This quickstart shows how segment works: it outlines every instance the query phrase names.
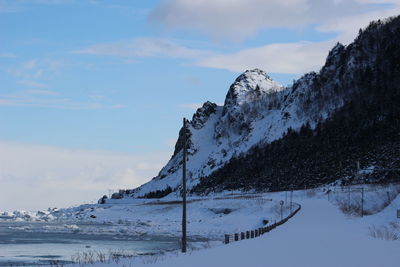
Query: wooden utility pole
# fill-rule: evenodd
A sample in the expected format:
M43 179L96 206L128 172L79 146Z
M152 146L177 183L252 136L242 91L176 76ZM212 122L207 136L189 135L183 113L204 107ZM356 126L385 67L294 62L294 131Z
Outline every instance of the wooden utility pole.
M364 189L362 186L361 191L362 196L361 205L361 217L363 217L364 211Z
M184 117L183 122L183 156L182 177L182 199L183 197L182 206L182 253L186 252L187 243L186 226L186 167L187 147L187 138L186 134L187 134L186 120Z
M293 192L293 185L291 186L290 197L290 212L292 212L292 206Z

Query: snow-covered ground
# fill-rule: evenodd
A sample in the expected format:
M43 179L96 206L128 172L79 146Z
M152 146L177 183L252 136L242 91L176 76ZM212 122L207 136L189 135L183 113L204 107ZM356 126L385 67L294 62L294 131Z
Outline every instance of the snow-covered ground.
M17 212L2 213L3 220L64 222L63 225L58 224L55 229L48 226L37 227L31 231L80 232L85 231L89 234L104 234L147 235L180 236L181 226L181 203L173 196L160 201L156 200L132 199L124 199L117 204L85 205L64 209L50 209L46 211L34 212ZM230 192L213 196L189 198L189 202L187 207L189 235L193 237L202 237L222 240L223 234L255 229L264 226L264 219L271 223L280 219L280 196L272 194L267 195L255 194L244 195ZM79 228L79 223L109 224L109 227L89 227ZM289 205L285 205L283 209L283 217L289 213Z
M175 253L144 257L121 259L118 264L128 266L264 266L352 266L381 266L385 267L400 266L398 255L400 247L400 220L395 216L400 204L399 185L377 186L365 186L351 186L349 199L349 188L327 187L310 190L294 191L293 201L301 204L302 208L299 213L283 225L256 239L234 242L228 245L222 245L223 234L255 229L262 226L265 219L271 222L280 218L279 200L290 200L290 192L247 194L232 192L205 197L192 197L188 206L188 232L190 237L207 237L215 241L201 245L207 249L196 250L193 246L187 255ZM108 223L112 226L107 228L110 234L149 234L175 236L180 236L181 208L175 197L171 196L161 201L139 199L125 200L120 204L86 205L62 210L52 209L46 212L30 213L18 212L3 214L4 220L50 220L66 222L61 230L46 228L47 231L79 231L79 227L73 224L80 222ZM364 211L368 216L360 217L358 213L361 187L364 188ZM97 266L116 265L115 260L107 263L96 263ZM348 213L343 207L346 203L353 207ZM92 234L105 228L93 226ZM285 216L289 212L286 205Z
M172 253L159 256L121 260L118 265L133 266L152 266L156 267L172 266L176 267L185 266L232 266L256 266L314 267L369 267L396 267L400 266L399 252L400 246L400 240L389 240L374 238L370 235L370 229L372 225L400 224L400 219L396 219L396 212L400 207L400 196L398 196L382 211L370 216L356 217L343 214L338 207L328 200L326 194L320 191L314 192L304 191L295 193L295 200L303 205L301 211L284 225L258 238L231 243L227 245L221 245L207 249L191 251L185 255L178 253ZM117 265L114 261L110 263L96 263L97 266ZM273 194L282 198L285 193Z

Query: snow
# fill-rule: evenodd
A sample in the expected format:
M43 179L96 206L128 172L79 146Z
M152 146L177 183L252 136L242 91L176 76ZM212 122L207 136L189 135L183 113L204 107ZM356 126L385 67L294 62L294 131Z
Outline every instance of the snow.
M373 237L373 233L389 231L400 237L400 220L395 215L400 206L399 185L359 185L350 187L353 192L350 199L355 203L358 197L357 188L363 187L365 192L365 208L374 214L362 217L354 213L346 215L341 212L340 204L348 199L346 188L324 186L317 189L294 191L293 201L301 204L303 209L286 223L258 238L222 245L223 235L255 229L263 226L262 221L267 218L270 222L280 218L278 201L290 199L290 192L262 193L225 192L205 197L189 197L188 212L188 230L189 240L198 241L202 238L208 238L211 242L190 242L190 251L185 255L175 252L161 255L122 259L118 263L119 265L144 266L247 266L302 266L347 267L360 266L364 267L373 266L399 266L398 257L400 240L386 240L384 236ZM69 231L80 232L79 222L107 223L110 227L86 227L90 234L106 234L100 229L107 229L109 235L123 234L180 236L181 207L173 195L160 201L139 199L123 199L124 203L99 205L84 205L67 209L50 209L45 212L32 213L30 220L39 219L53 213L56 221L66 222L57 228L46 227L34 231L64 232ZM26 212L13 212L14 219L27 220ZM386 206L373 204L385 201L388 192L392 202ZM109 266L117 263L97 263L93 266ZM192 244L205 248L198 251ZM288 206L285 206L285 216L289 213ZM331 190L328 199L327 189ZM224 213L227 208L230 212ZM26 231L31 229L20 229Z
M135 235L180 236L181 226L181 203L172 196L161 201L140 199L124 199L123 203L113 200L118 204L86 205L53 211L39 212L13 212L3 220L9 221L10 216L15 221L46 221L63 222L64 225L36 227L26 231L47 232L75 232L91 234L120 234ZM188 197L189 202L187 206L188 220L188 226L191 230L189 235L194 238L202 237L214 240L222 240L223 234L243 231L263 227L263 219L273 222L280 219L280 207L278 203L280 199L270 196L266 198L259 194L243 195L238 195L226 192L225 194L219 194L213 197ZM81 229L78 223L92 223L93 227L86 225ZM284 216L290 212L287 204L284 208ZM106 224L110 227L96 227L96 224ZM54 219L49 220L50 216Z
M268 94L280 91L284 89L284 87L278 83L274 81L263 71L259 69L252 70L248 70L239 76L231 87L230 91L225 101L225 106L240 106L250 100L254 100L258 98L263 93Z
M358 171L358 174L362 174L364 175L373 173L376 167L377 166L369 166L369 167L362 169Z
M177 253L167 253L163 255L126 259L121 260L118 265L145 266L152 266L156 267L171 266L177 267L184 266L229 266L233 267L242 266L307 267L374 267L378 266L391 267L399 267L398 253L400 246L399 241L377 239L370 236L369 231L371 224L385 224L392 221L399 223L395 213L396 209L400 207L400 196L396 197L389 206L382 211L371 216L357 217L344 215L337 206L328 201L326 193L320 189L310 191L298 191L294 193L294 200L302 205L300 212L283 225L260 237L253 239L234 242L227 245L220 244L207 249L192 250L185 254ZM264 198L271 197L284 200L285 192L278 193L264 194ZM117 265L114 261L110 263L97 263L93 266L106 266ZM236 217L241 223L246 221L247 213L242 213L240 217ZM188 231L192 231L196 229L189 224ZM259 218L265 214L262 209L259 213ZM224 222L233 222L232 218ZM255 219L250 217L249 221Z

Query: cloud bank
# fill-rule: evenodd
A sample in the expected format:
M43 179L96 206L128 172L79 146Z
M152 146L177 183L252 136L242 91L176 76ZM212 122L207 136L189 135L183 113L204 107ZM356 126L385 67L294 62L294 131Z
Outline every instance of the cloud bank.
M195 62L194 65L213 68L227 69L233 72L242 72L247 69L259 68L269 71L267 72L296 74L297 73L304 73L312 70L316 70L322 66L327 55L327 51L334 45L335 40L317 43L304 42L292 43L273 44L255 48L245 49L235 53L229 54L222 54L211 57Z
M212 68L226 69L235 72L241 72L247 69L260 68L272 73L302 74L311 71L318 71L324 63L329 51L337 41L347 44L353 41L357 34L359 29L364 28L373 20L383 19L392 16L400 14L400 1L372 1L367 0L347 1L310 1L304 0L298 1L294 1L282 1L280 8L274 9L274 14L283 18L283 21L278 22L265 20L261 23L255 25L253 33L263 28L284 27L296 27L296 25L303 25L315 23L315 29L320 32L327 33L337 33L336 37L332 39L320 42L308 42L302 41L291 43L276 43L263 46L242 49L233 53L225 53L215 54L200 60L193 62L194 65ZM301 15L292 17L290 14L292 8L298 9ZM380 6L373 8L368 4L372 3L388 4L392 4L388 6ZM234 30L242 28L245 32L245 26L241 25L234 25ZM210 26L209 34L218 34L218 28L215 32ZM241 4L255 1L237 1ZM206 22L203 26L208 29L209 25ZM256 5L258 8L263 9L263 5ZM179 1L173 1L172 3L182 3ZM163 8L167 8L167 6L161 6L159 10ZM288 11L283 5L288 5ZM265 7L263 12L267 12L267 7ZM226 25L228 34L230 28ZM244 18L251 18L250 14ZM304 6L309 7L304 10Z
M322 66L329 51L336 42L349 43L355 38L360 28L366 27L371 20L383 19L400 13L400 1L396 0L257 0L200 0L196 1L180 0L163 1L150 12L148 19L151 23L157 24L172 31L183 30L202 33L214 39L229 41L242 41L255 35L262 30L274 28L299 29L306 27L312 27L316 32L327 33L335 33L336 37L329 40L314 42L301 41L289 43L271 43L255 47L245 47L233 52L219 52L203 48L204 46L189 45L188 41L164 38L142 38L105 44L99 44L77 51L73 53L113 56L129 59L152 57L185 59L185 64L210 68L225 69L234 72L241 72L247 69L260 68L272 73L301 74L311 71L316 71Z
M0 142L0 191L0 211L5 210L23 209L28 210L46 209L48 207L63 207L85 203L94 202L103 195L108 193L108 189L116 190L120 189L133 188L140 185L154 177L169 157L169 153L164 152L146 153L138 155L123 154L101 151L75 150L48 146L14 143Z
M202 49L197 49L191 48L183 44L180 44L180 40L169 39L165 38L137 38L130 40L116 42L105 44L99 44L83 49L71 52L77 54L102 55L108 56L141 58L150 57L163 57L172 58L189 59L198 58L210 55L210 52Z
M371 8L362 1L350 0L269 0L199 0L195 1L181 0L172 0L168 1L164 1L150 13L149 20L154 23L160 24L172 30L178 29L195 30L206 34L218 39L223 38L227 38L235 40L242 40L253 35L262 29L271 28L298 28L313 24L322 24L350 16L367 12Z

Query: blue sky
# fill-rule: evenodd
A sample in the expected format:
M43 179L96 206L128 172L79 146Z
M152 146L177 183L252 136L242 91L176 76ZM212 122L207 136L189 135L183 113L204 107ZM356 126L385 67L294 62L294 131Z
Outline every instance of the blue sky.
M153 177L170 156L183 116L190 118L197 107L207 100L222 104L230 85L241 72L251 68L262 68L273 78L285 86L305 72L320 69L330 48L338 41L350 43L360 28L365 27L370 20L399 14L399 1L369 0L268 0L203 0L137 1L115 0L0 0L0 148L0 158L13 160L15 167L0 167L0 182L6 181L11 188L28 184L38 177L49 177L57 181L87 177L88 184L99 180L99 165L110 176L109 180L104 179L89 193L75 197L75 201L68 200L56 201L54 205L68 205L91 200L109 188L134 187ZM87 165L81 166L73 159L77 153L88 156ZM67 179L52 166L63 163L59 170L68 167L71 175ZM38 184L37 194L52 188L48 183ZM1 208L20 208L28 203L23 202ZM54 159L53 151L59 151L60 159ZM100 161L95 155L105 155ZM25 170L21 173L22 162ZM35 166L29 164L36 160Z

